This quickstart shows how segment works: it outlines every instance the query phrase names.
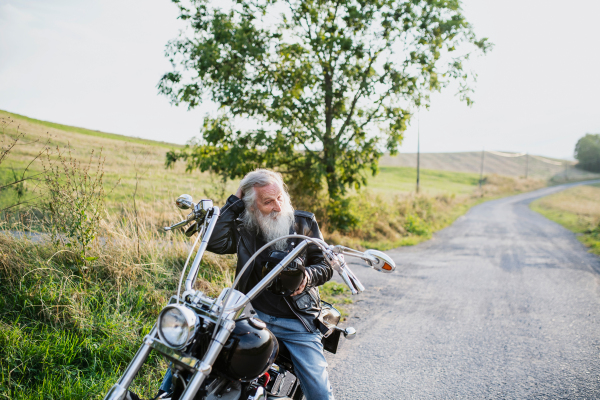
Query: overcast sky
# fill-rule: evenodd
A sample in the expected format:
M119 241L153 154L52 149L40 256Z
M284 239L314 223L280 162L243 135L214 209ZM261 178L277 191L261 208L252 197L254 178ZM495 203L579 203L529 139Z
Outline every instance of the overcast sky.
M175 6L168 0L131 1L127 0L0 0L0 109L40 119L110 132L178 143L184 143L199 132L200 123L206 110L201 107L193 111L171 106L166 98L157 94L156 83L170 67L163 54L166 41L176 37L180 27ZM575 142L586 133L600 133L600 40L597 19L600 14L600 0L573 0L567 3L553 0L465 0L462 7L480 37L488 37L496 46L487 56L473 60L469 65L479 76L474 96L475 104L470 108L455 97L453 88L433 96L431 110L420 112L421 150L425 152L469 151L482 149L533 153L553 157L572 158ZM416 152L416 118L407 132L401 152Z

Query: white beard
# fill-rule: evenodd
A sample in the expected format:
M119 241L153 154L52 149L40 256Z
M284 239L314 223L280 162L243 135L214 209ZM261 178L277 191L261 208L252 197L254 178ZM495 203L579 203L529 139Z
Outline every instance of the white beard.
M242 218L243 224L249 232L262 232L264 239L268 242L289 234L290 230L294 223L294 210L289 201L280 212L274 211L267 215L263 215L258 209L254 211L247 209ZM275 250L285 250L287 246L286 240L281 240L270 247Z

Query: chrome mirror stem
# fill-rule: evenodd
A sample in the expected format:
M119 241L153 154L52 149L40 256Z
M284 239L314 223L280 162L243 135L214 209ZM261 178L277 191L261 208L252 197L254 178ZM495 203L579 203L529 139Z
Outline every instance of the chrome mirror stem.
M202 239L200 246L197 252L185 282L185 291L192 290L197 277L198 272L199 268L203 255L206 250L209 241L215 226L220 215L220 211L219 207L212 207L212 214L210 217L210 221Z

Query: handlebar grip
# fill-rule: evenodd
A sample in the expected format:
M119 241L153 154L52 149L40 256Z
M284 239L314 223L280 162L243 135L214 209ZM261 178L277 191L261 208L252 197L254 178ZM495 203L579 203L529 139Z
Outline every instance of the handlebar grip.
M185 225L190 221L188 220L184 220L180 222L173 225L169 227L164 227L165 232L166 231L169 231L175 229L176 229Z

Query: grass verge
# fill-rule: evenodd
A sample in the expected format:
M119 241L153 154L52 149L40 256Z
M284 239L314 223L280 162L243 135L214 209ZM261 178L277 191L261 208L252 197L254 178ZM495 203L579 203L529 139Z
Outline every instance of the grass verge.
M320 295L322 300L331 304L339 310L343 317L348 315L345 305L351 304L353 301L351 297L351 293L348 287L344 284L339 283L334 281L330 281L319 287Z
M584 185L565 190L561 192L539 199L531 203L531 209L543 215L547 218L560 224L578 235L578 239L585 245L590 248L590 252L600 255L600 185Z
M122 215L105 221L101 234L104 243L97 242L90 250L93 260L81 268L78 257L68 249L45 241L30 240L27 236L15 237L9 234L0 234L0 368L0 398L31 400L64 399L101 399L120 376L156 320L158 313L173 293L190 245L190 240L181 234L165 236L160 234L155 222L141 220L134 229L132 215ZM229 256L208 255L203 262L197 287L214 296L224 287L231 285L233 259ZM134 383L133 390L146 398L153 398L167 365L161 357L152 354Z

